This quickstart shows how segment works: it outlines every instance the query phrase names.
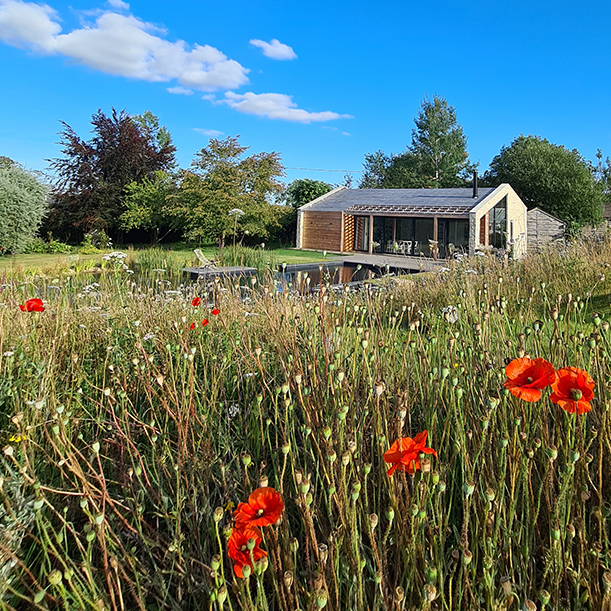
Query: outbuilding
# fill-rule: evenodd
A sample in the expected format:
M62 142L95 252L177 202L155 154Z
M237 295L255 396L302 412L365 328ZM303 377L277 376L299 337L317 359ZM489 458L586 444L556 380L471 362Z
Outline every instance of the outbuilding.
M340 187L299 208L297 226L297 248L346 252L355 252L418 255L446 258L457 252L473 255L478 248L485 247L508 250L517 258L524 256L527 250L527 208L509 184L502 184L495 188L478 188L475 180L473 188L429 189L352 189Z
M551 242L563 239L565 233L566 225L563 221L537 207L528 211L527 216L527 228L528 238L527 249L529 253L541 251L545 246Z

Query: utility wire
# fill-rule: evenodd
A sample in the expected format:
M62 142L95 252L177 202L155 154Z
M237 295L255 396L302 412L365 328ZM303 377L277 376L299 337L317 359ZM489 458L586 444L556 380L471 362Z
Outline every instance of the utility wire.
M302 168L297 168L285 167L286 170L312 171L323 172L329 172L352 173L360 173L364 170L342 170L324 169Z

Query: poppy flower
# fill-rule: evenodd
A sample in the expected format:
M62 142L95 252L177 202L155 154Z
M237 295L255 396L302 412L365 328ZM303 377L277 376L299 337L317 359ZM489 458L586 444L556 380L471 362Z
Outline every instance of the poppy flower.
M274 488L268 487L261 487L252 492L247 503L239 503L235 513L236 526L242 527L267 526L277 522L284 508L284 504L281 496Z
M192 322L190 326L190 329L193 330L196 328L196 323L194 322Z
M552 385L552 393L550 396L550 400L558 405L568 413L576 413L581 414L589 412L591 408L590 402L594 396L593 390L595 383L591 376L586 371L573 367L568 367L560 369L556 373L556 379Z
M202 326L207 326L205 325L209 324L209 320L208 319L204 319L202 322Z
M527 402L535 402L541 399L541 390L552 384L555 379L555 371L553 365L543 358L538 358L533 360L527 357L513 359L506 368L505 372L508 378L504 385L513 395Z
M386 472L390 477L396 469L413 473L421 468L421 465L419 456L421 453L437 455L434 449L425 447L428 433L426 430L412 438L408 437L398 439L384 455L384 461L392 464L391 468Z
M19 305L21 311L36 312L40 312L44 311L44 308L42 300L38 298L33 298L26 301L25 305Z
M213 309L212 309L211 313L212 315L216 315L220 314L220 310L215 308Z
M258 547L262 540L261 532L255 528L234 528L228 540L228 555L234 562L234 571L239 578L243 578L243 574L242 570L244 566L250 566L252 569L252 560L256 561L263 557L267 556L268 553ZM255 544L252 550L248 549L248 539L253 539Z
M201 298L199 297L195 297L192 301L192 306L196 307L200 305L201 305Z

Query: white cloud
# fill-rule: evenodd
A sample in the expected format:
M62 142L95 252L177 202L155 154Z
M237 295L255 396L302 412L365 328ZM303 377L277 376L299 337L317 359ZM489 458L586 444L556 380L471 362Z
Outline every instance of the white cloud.
M347 136L351 136L351 134L347 132L343 131L342 132L341 131L342 135Z
M119 10L124 10L126 11L130 9L130 5L128 3L124 2L121 0L107 0L108 4L112 7Z
M272 39L269 43L262 40L255 39L250 40L250 44L254 46L262 49L264 55L267 57L278 60L289 60L296 59L297 55L292 48L276 39Z
M193 94L193 90L179 86L177 86L173 87L167 88L167 91L172 94L179 95L186 95L188 96Z
M212 137L217 137L225 134L224 133L224 132L212 129L194 128L193 129L194 131L201 134Z
M131 15L126 16L113 12L104 12L96 18L95 22L62 35L56 12L46 5L39 5L18 0L0 0L0 40L13 46L31 49L49 54L58 53L91 68L110 74L143 80L164 82L176 80L180 86L206 91L234 88L249 82L246 74L250 71L212 46L195 44L192 48L184 41L171 42L160 37L160 29ZM122 0L110 0L116 3Z
M40 5L32 3L26 3L19 0L0 0L0 40L12 46L19 48L29 48L36 51L46 53L52 52L56 36L61 30L56 11L47 5Z
M256 94L251 92L243 94L238 94L231 92L226 92L224 102L240 112L275 119L304 123L321 122L345 118L353 118L349 115L342 115L331 111L311 112L298 108L296 103L292 102L292 96L275 93Z

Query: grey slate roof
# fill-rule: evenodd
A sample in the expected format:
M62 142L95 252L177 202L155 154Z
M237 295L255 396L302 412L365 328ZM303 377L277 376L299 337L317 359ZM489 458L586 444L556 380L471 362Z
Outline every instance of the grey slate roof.
M378 214L383 213L395 214L399 213L464 215L496 189L486 187L479 189L477 198L472 197L472 188L432 189L338 189L304 206L304 211L343 211Z

